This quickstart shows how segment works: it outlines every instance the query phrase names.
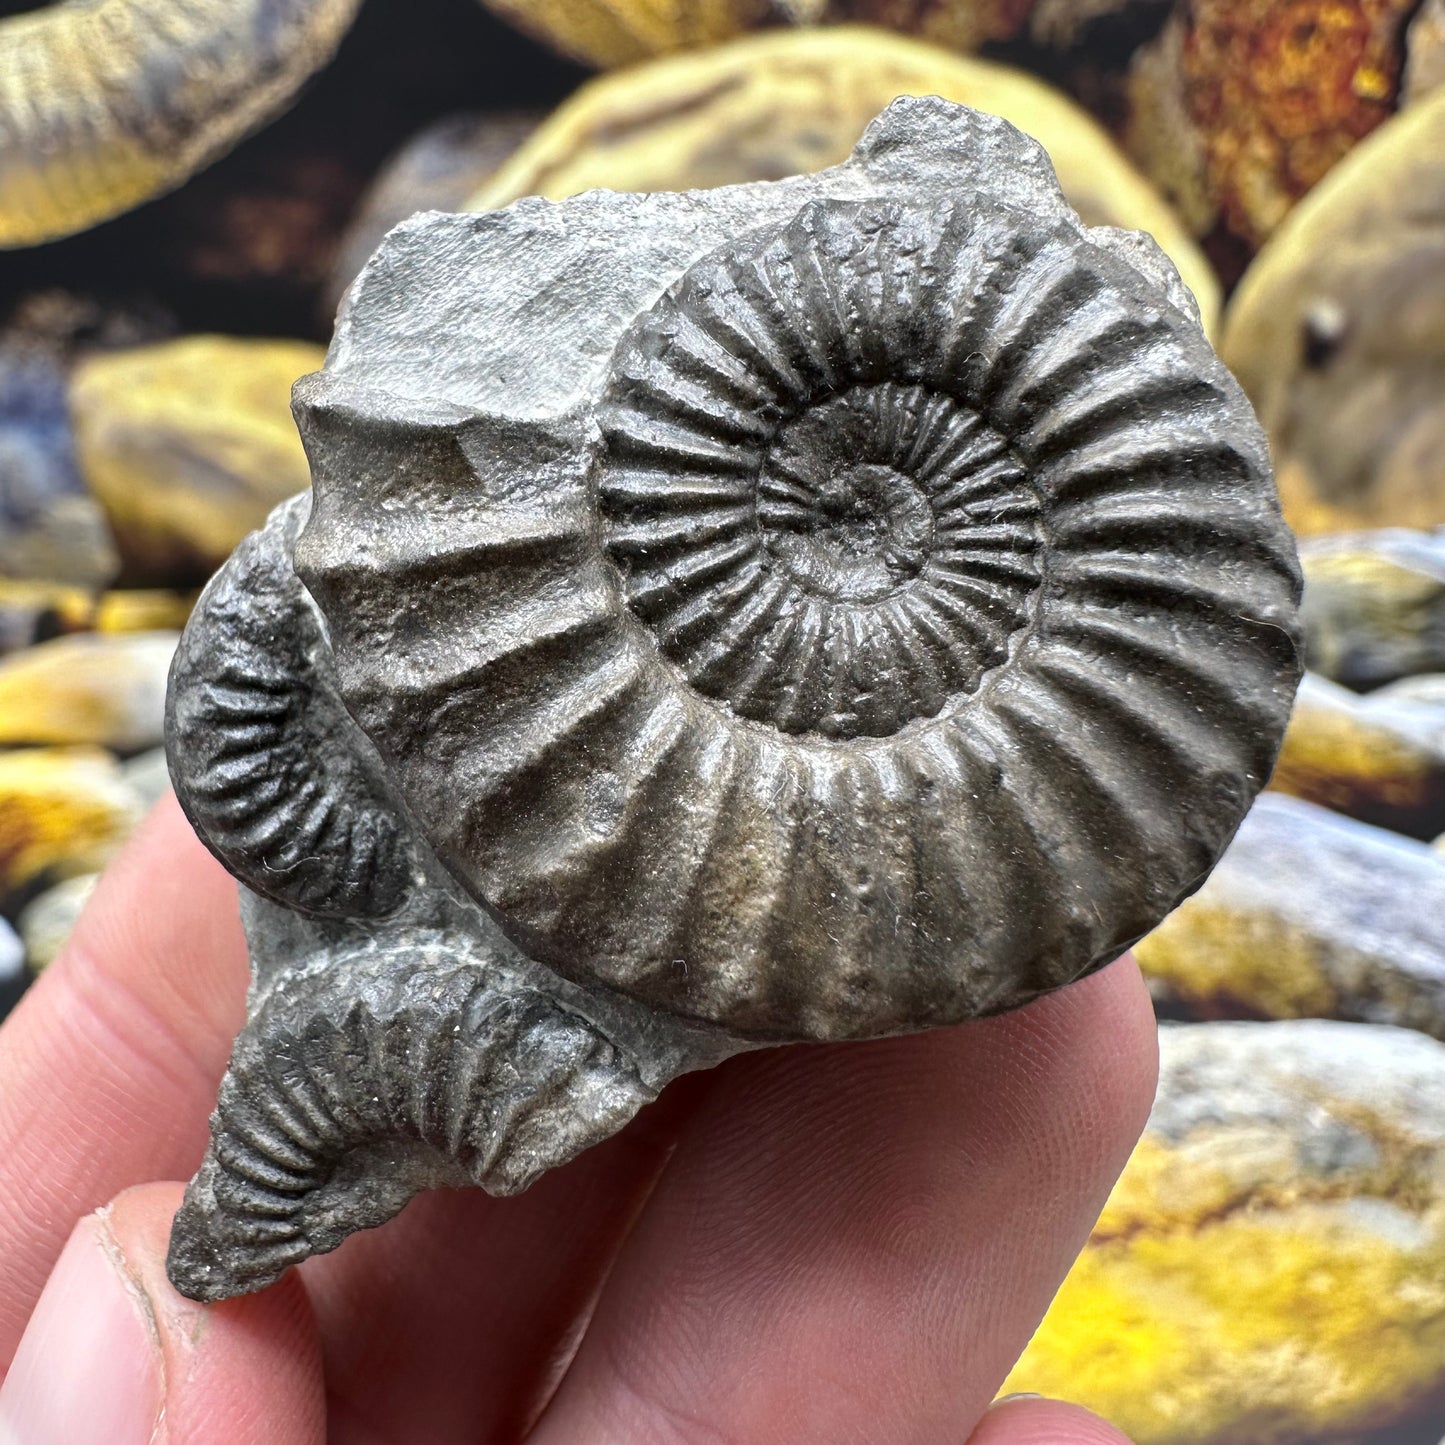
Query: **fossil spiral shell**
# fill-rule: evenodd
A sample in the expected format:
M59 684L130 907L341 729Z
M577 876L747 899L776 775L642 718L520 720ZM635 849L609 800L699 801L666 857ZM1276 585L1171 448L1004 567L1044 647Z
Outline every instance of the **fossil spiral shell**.
M178 1218L167 1263L172 1281L190 1297L207 1301L266 1286L295 1262L337 1246L352 1230L381 1224L427 1183L479 1183L495 1194L517 1193L543 1172L611 1134L655 1095L616 1044L552 997L507 980L466 935L416 929L400 951L374 942L349 945L279 982L238 1040L212 1121L217 1141ZM370 1188L353 1190L359 1173L369 1174Z
M397 820L374 781L365 744L324 678L326 654L317 617L290 567L289 549L305 515L306 498L279 507L265 529L248 537L202 595L173 662L167 717L168 756L178 799L202 840L230 870L261 895L307 913L340 917L385 915L400 903L409 882L409 861Z
M533 429L524 447L491 417L364 420L377 392L357 389L356 411L301 387L317 499L295 565L328 620L340 691L442 862L529 954L568 976L749 1037L859 1037L953 1021L1014 1006L1111 960L1200 884L1270 772L1298 677L1298 565L1273 492L1264 439L1237 385L1128 236L943 190L939 199L818 197L697 257L623 328L584 412L575 454L560 423ZM941 102L899 102L898 125L957 124Z
M28 245L84 229L179 185L283 107L312 72L328 59L353 20L361 0L60 0L33 13L0 20L0 247Z

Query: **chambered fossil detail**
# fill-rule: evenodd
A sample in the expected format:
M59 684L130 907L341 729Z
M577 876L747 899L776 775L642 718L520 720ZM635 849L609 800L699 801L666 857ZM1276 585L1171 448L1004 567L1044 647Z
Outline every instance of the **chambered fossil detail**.
M172 769L192 822L241 881L256 982L203 1167L176 1222L171 1273L182 1290L208 1299L254 1287L440 1181L511 1190L615 1129L677 1073L766 1042L872 1037L965 1020L1019 1005L1109 962L1203 881L1270 772L1297 679L1297 560L1276 508L1263 438L1170 265L1142 235L1086 226L1064 205L1041 150L1003 122L935 100L895 102L845 165L817 176L687 195L593 195L401 225L352 291L325 369L296 390L315 497L287 504L210 584L178 656L172 691Z
M361 0L58 0L41 9L0 21L0 247L29 245L82 230L181 184L285 106L313 72L328 60L355 16Z
M255 893L304 912L345 917L391 913L399 904L409 881L409 866L399 824L384 801L384 790L372 781L376 768L346 742L351 725L333 689L323 683L325 642L314 609L290 566L289 551L306 513L304 497L280 510L272 526L243 540L224 573L198 603L199 621L184 635L175 667L183 675L206 676L206 686L171 690L167 722L176 792L200 837ZM325 745L339 734L339 747Z

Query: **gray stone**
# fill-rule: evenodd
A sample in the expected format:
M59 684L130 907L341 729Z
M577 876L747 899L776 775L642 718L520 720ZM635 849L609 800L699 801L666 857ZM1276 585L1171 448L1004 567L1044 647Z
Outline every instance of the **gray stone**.
M133 789L146 808L153 807L170 788L170 779L165 747L157 747L141 753L125 762L122 767L122 775L125 783Z
M1207 883L1137 947L1137 953L1157 1000L1168 1010L1195 1016L1321 1016L1410 1027L1445 1040L1445 858L1423 843L1343 817L1310 803L1271 792L1261 795Z
M817 176L682 195L593 194L477 215L425 215L398 226L348 294L326 368L295 391L314 484L239 549L196 606L173 671L167 737L177 794L201 837L239 878L256 982L201 1167L172 1233L171 1278L197 1299L253 1289L436 1184L468 1181L509 1193L616 1129L675 1075L761 1043L899 1033L1013 1008L1109 962L1204 879L1270 771L1298 678L1296 557L1276 506L1263 437L1167 260L1146 237L1083 225L1062 200L1044 152L1005 123L937 100L902 100L872 126L849 163Z
M72 583L91 587L104 585L118 572L119 560L104 514L86 490L76 463L67 399L68 377L60 362L39 345L0 336L0 577Z
M1306 583L1300 609L1309 667L1354 690L1367 690L1412 674L1445 670L1445 529L1431 531L1391 528L1308 539L1299 548Z
M19 918L19 931L23 944L24 959L32 972L38 973L54 961L67 941L82 910L93 892L100 875L96 873L85 873L65 880L48 889L26 905Z

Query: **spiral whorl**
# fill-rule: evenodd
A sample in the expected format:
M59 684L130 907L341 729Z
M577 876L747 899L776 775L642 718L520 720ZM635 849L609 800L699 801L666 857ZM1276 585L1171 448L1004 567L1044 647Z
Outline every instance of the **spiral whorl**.
M337 372L300 394L317 466L317 508L297 549L298 567L329 622L343 697L384 758L442 862L527 952L570 977L745 1036L838 1038L924 1027L1008 1008L1108 962L1201 883L1270 772L1297 679L1297 566L1256 421L1148 239L1084 227L1062 205L1032 145L1000 123L936 102L900 102L865 139L855 170L784 184L750 227L766 189L649 202L602 196L468 220L488 245L484 287L506 307L551 263L559 287L594 266L571 325L545 334L559 359L553 413L538 340L488 352L475 338L432 364L447 404L377 400L408 375L415 328L394 330L422 231L400 238L375 270L380 305L359 285ZM571 334L595 348L615 316L609 356L597 366L564 350ZM470 395L496 406L507 385L522 390L515 415L467 412ZM435 222L439 252L466 250L459 223ZM657 264L669 245L682 257L658 294ZM599 235L592 252L565 224Z
M172 665L167 708L168 756L178 799L201 839L229 869L261 895L307 913L333 917L385 915L400 903L409 884L410 861L394 812L387 804L364 738L351 722L328 681L329 657L314 609L292 570L290 552L310 504L304 496L276 509L265 528L245 539L202 594Z
M280 981L238 1039L212 1121L213 1146L179 1213L167 1268L174 1284L193 1299L217 1299L264 1287L299 1260L336 1247L349 1233L390 1219L418 1190L440 1184L476 1183L496 1194L517 1193L543 1172L613 1133L653 1096L621 1049L559 1001L507 978L463 936L417 930L401 947L353 944Z

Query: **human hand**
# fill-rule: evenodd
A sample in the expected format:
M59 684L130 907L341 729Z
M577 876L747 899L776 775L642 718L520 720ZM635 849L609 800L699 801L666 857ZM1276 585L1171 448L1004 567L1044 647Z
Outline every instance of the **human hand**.
M1138 970L1125 959L1082 982L996 1019L892 1041L764 1050L675 1083L626 1130L512 1200L455 1190L422 1196L385 1228L360 1234L259 1294L205 1307L178 1296L164 1279L164 1248L181 1185L199 1162L217 1086L243 1013L247 965L232 884L167 799L102 882L68 946L0 1031L0 1415L0 1445L441 1445L522 1440L544 1445L1121 1445L1118 1432L1078 1408L1038 1399L988 1406L1083 1241L1145 1120L1154 1086L1156 1029Z

